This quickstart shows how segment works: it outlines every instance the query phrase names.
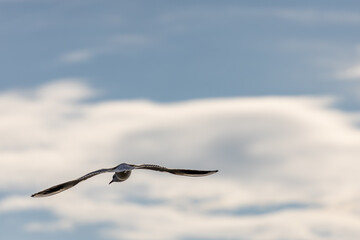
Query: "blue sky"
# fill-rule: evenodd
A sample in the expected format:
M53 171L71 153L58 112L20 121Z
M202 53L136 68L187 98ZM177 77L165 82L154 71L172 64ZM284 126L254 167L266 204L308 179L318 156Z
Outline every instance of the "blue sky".
M200 98L238 96L314 94L344 94L348 89L343 82L337 81L336 74L344 68L353 66L358 56L357 29L360 23L355 2L331 1L302 1L298 3L286 1L248 1L244 2L232 1L143 1L2 1L1 16L1 61L3 66L1 87L5 89L38 85L53 79L72 77L84 78L91 85L104 90L103 98L130 99L144 98L159 101L173 101Z
M62 1L44 1L0 0L0 160L0 237L6 239L273 239L360 239L358 175L360 150L359 112L360 102L360 14L358 1L102 1L94 0ZM121 162L158 164L170 167L207 169L220 169L218 174L201 179L185 178L138 170L127 182L107 186L111 176L104 174L59 195L42 199L29 198L31 194L49 186L78 177L95 169L114 166Z

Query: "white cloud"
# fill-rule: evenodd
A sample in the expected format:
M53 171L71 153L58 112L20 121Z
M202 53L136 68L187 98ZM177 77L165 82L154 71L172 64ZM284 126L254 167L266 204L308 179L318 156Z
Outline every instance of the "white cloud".
M305 23L324 23L328 24L330 23L351 24L360 24L360 19L359 15L355 12L349 11L341 11L317 10L295 9L271 9L269 10L265 10L265 13L281 18L294 21Z
M94 90L86 86L82 83L86 79L76 78L63 78L55 80L51 83L37 89L36 94L40 99L46 99L46 101L58 101L56 102L69 101L80 100L91 97L95 94Z
M64 231L89 224L104 223L110 225L99 229L99 233L115 239L179 239L187 237L214 239L224 238L271 239L289 238L294 239L358 239L360 235L359 208L357 203L360 198L358 191L360 146L360 132L355 126L356 116L329 107L332 100L328 98L302 97L274 97L219 99L209 99L167 104L161 104L144 101L106 101L94 103L82 101L93 94L93 90L79 82L61 81L24 93L20 92L4 93L0 95L0 182L0 189L7 194L0 202L0 212L20 212L28 210L46 210L55 215L57 220L29 222L24 228L30 231ZM113 166L121 162L161 164L170 167L220 169L218 174L204 178L188 178L138 170L125 183L108 185L111 175L102 174L56 196L40 199L33 199L28 196L44 188L79 176L95 169ZM19 195L19 191L26 192L26 196Z
M89 49L81 49L83 50L78 50L69 52L64 54L60 56L60 61L67 63L75 63L88 61L96 55L96 52Z
M99 44L99 45L87 48L74 50L61 54L58 58L59 61L63 63L73 64L86 62L100 56L105 56L111 54L123 54L127 52L138 52L141 47L149 46L149 44L154 41L148 36L137 34L120 34L110 38L106 41Z
M162 16L161 20L165 22L172 22L187 19L192 21L197 19L216 20L220 17L233 18L245 17L266 18L275 18L307 24L360 24L360 18L357 12L351 11L315 9L278 8L274 7L270 8L265 8L245 7L231 6L227 5L227 6L215 8L194 8L182 10L175 12L167 13Z
M360 64L353 66L341 71L338 74L337 72L337 77L341 79L353 80L354 79L360 79Z

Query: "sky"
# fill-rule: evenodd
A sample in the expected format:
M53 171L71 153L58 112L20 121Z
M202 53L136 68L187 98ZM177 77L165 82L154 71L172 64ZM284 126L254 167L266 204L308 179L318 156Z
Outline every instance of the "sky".
M27 0L0 0L0 238L9 240L82 239L93 240L150 239L203 240L260 240L327 240L360 238L360 190L359 186L360 152L360 3L356 1L259 1L171 1ZM30 198L31 194L56 184L77 178L94 170L115 166L123 162L134 164L156 164L172 168L217 169L219 173L201 178L190 178L143 170L134 170L126 182L109 184L112 174L98 175L60 194L45 198Z

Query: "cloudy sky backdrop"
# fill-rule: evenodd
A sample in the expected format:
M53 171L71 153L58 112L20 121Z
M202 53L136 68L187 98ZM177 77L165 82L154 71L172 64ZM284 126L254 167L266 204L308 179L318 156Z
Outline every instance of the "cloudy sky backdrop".
M360 81L360 3L355 1L119 1L79 0L72 1L0 0L0 238L10 240L85 239L90 240L153 239L202 240L238 239L251 240L310 239L315 240L360 239ZM29 198L32 193L100 168L115 166L122 162L138 164L151 163L177 168L219 169L219 173L205 178L188 178L141 170L134 171L128 182L109 185L111 174L102 174L58 195L41 199Z

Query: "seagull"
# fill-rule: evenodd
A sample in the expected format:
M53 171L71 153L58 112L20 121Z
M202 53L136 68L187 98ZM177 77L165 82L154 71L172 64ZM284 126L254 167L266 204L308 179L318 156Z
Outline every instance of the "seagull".
M218 172L218 170L202 170L180 169L176 169L166 168L161 166L149 164L134 165L132 164L122 163L112 168L106 168L97 170L89 173L77 179L73 180L53 186L49 188L34 194L30 197L45 197L57 194L73 187L79 183L92 177L102 173L111 172L115 172L109 184L116 182L122 182L126 180L130 177L132 170L137 169L144 169L170 173L176 175L194 177L207 176Z

